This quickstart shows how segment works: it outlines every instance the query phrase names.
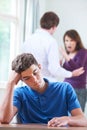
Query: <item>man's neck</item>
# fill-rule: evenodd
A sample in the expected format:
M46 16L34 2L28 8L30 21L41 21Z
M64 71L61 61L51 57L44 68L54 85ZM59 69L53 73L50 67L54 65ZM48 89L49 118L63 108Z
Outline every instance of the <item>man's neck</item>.
M41 28L46 31L50 34L53 35L54 31L53 28L47 29Z

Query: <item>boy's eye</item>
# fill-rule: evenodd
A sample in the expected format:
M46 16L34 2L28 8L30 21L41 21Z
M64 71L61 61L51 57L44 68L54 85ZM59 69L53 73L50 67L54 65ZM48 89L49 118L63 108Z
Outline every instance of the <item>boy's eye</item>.
M23 78L23 80L29 80L30 78L31 77L27 77Z
M37 75L39 71L37 68L33 73L35 75Z
M32 77L33 76L38 75L39 71L39 69L37 69L33 71L32 75L28 76L22 78L22 80L26 81L31 79Z
M35 75L39 72L37 70L33 73Z

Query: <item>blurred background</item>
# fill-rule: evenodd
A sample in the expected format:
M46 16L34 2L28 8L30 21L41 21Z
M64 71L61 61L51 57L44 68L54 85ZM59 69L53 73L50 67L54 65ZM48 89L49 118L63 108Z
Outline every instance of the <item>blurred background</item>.
M49 11L53 11L59 16L60 20L60 22L56 32L54 35L54 36L57 40L59 46L63 45L63 41L62 39L64 34L66 30L71 29L76 29L79 33L83 42L84 45L87 49L87 30L86 26L87 22L87 0L43 0L0 0L0 99L2 100L3 95L6 87L5 88L8 77L11 64L11 62L15 56L21 52L21 46L26 39L27 39L29 35L33 33L38 26L39 28L39 21L44 12ZM85 114L87 115L86 108L85 110ZM64 79L60 79L58 80L62 80Z

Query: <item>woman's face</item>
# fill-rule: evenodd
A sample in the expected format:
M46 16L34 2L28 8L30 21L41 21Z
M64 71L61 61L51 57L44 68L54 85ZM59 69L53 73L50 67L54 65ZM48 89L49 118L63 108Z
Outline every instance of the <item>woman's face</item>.
M77 44L75 40L71 39L70 37L66 35L65 38L65 42L64 42L66 49L69 53L75 52L76 50L76 44Z

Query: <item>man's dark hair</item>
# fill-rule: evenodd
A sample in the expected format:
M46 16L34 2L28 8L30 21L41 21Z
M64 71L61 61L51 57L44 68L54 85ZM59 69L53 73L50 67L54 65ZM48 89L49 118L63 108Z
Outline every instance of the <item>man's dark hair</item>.
M15 70L15 72L20 73L24 71L30 67L30 66L34 64L37 65L38 65L38 63L33 55L29 53L23 53L19 55L12 61L12 70Z
M50 29L52 27L57 27L59 23L59 16L58 18L57 14L54 14L56 13L49 11L51 12L46 12L41 18L40 23L41 27L45 29Z

